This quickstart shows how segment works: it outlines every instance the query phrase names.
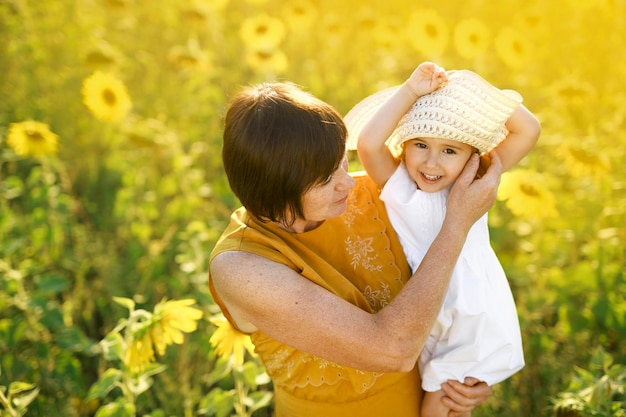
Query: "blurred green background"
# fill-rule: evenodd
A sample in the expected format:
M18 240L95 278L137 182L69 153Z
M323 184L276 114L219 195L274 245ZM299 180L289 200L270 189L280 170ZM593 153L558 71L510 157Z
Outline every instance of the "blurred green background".
M448 69L469 68L499 87L517 89L544 126L538 146L502 180L501 199L489 214L493 245L507 272L519 308L527 365L519 374L498 385L488 403L474 412L474 416L552 416L556 397L568 400L575 415L623 415L625 374L614 369L626 363L626 52L626 2L622 0L433 1L111 0L0 0L0 387L19 380L34 384L39 388L27 416L105 416L102 405L116 400L115 389L106 398L86 400L88 391L108 367L99 343L127 313L112 297L126 297L149 309L163 298L194 298L209 318L218 313L207 289L207 257L238 201L231 194L220 165L222 117L228 98L243 86L261 81L291 80L345 113L361 99L379 89L402 82L421 61L432 60ZM159 361L168 366L137 401L136 416L243 415L230 395L241 387L237 374L225 372L208 340L216 326L203 319L197 331ZM258 384L262 370L254 368L244 380L249 399L256 390L271 392L271 384ZM613 372L606 355L598 364L598 352L606 352L614 362ZM272 406L256 411L254 415L270 415ZM9 413L0 401L0 416ZM609 406L600 412L600 399Z

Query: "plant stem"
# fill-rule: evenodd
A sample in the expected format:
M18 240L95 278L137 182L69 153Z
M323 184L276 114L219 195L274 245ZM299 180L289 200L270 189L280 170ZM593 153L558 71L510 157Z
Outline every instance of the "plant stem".
M19 417L19 413L12 407L10 402L9 400L4 394L3 390L0 390L0 403L4 406L5 410L9 413L11 417Z

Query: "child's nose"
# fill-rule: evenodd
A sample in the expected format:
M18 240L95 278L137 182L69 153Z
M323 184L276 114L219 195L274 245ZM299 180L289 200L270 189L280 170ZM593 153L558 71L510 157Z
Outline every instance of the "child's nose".
M438 154L434 152L429 152L428 155L426 162L426 165L430 167L433 167L437 165L438 161Z

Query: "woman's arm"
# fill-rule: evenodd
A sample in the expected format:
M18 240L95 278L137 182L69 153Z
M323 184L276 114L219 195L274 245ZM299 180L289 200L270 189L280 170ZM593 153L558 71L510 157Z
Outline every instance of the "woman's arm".
M441 230L420 266L400 292L386 307L374 314L364 311L317 285L285 266L253 254L237 251L225 252L216 256L210 265L213 285L241 330L249 332L260 330L276 340L340 364L360 369L382 372L409 371L413 369L443 301L451 274L468 232L474 222L493 205L500 173L499 160L495 154L491 166L481 179L473 181L478 164L477 156L473 157L450 193L446 218Z
M398 162L394 157L385 143L392 133L403 116L415 102L417 98L433 91L448 79L444 69L433 63L426 62L419 65L409 78L376 112L363 128L358 137L357 148L359 159L364 168L377 185L383 186L396 169Z

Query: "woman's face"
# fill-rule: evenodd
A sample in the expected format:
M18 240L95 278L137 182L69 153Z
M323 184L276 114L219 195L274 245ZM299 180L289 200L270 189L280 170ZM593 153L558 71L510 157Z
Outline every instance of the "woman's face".
M456 141L437 138L417 138L405 142L405 161L408 171L420 190L427 192L436 192L445 188L452 184L460 174L474 151L472 146Z
M336 217L340 215L345 211L348 194L351 189L355 184L355 180L348 173L348 161L346 157L335 172L326 181L314 186L303 195L302 202L305 219L300 219L300 222L304 221L306 224L305 230L309 230L318 225L324 220Z

